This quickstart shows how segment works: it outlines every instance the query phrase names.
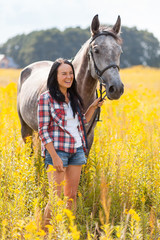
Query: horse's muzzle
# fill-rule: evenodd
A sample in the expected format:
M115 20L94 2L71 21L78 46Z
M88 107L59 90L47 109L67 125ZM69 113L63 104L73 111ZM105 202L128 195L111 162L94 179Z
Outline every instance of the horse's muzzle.
M113 100L119 99L124 92L124 86L122 82L119 86L113 85L109 86L108 90L105 91L107 91L107 95L108 99Z

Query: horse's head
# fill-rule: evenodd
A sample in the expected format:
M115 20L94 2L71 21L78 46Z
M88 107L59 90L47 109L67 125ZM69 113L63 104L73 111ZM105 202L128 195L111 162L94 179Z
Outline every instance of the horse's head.
M111 29L107 28L101 27L98 19L98 15L97 15L92 19L91 30L92 38L91 38L89 46L89 66L91 74L94 79L99 79L99 80L101 84L102 82L106 89L106 93L108 98L112 100L120 98L124 91L124 86L120 78L119 72L120 56L122 51L121 46L120 31L121 25L121 21L119 16L116 23Z

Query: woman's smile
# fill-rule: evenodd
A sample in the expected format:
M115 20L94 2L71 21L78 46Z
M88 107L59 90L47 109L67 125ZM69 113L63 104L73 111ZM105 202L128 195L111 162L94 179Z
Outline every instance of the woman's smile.
M67 90L67 88L70 88L73 82L74 75L73 72L72 67L69 65L64 63L60 65L58 69L57 79L59 86L60 89L62 93L65 93Z

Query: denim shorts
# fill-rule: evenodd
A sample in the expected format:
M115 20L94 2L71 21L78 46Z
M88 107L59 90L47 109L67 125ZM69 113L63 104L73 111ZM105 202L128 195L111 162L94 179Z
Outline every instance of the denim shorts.
M76 149L78 150L74 153L70 153L59 150L56 150L56 152L63 162L63 167L68 167L68 165L81 165L86 164L86 159L84 151L82 146ZM51 157L49 153L46 148L45 153L45 167L46 169L48 165L53 165L53 162Z

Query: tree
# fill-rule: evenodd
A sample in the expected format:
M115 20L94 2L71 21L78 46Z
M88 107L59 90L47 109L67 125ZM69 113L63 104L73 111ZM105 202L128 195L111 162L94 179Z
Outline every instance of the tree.
M132 28L124 27L122 27L123 48L123 53L121 59L121 66L124 67L128 67L134 65L147 65L156 67L160 67L160 44L158 40L154 37L152 33L150 33L147 31L138 31L136 27Z
M69 59L73 58L76 54L82 45L90 36L90 32L89 27L86 29L82 29L79 27L74 28L68 28L63 31L61 31L56 28L40 31L35 31L30 33L26 35L24 34L15 36L15 37L10 39L4 44L0 48L0 53L2 53L12 57L18 65L22 68L29 64L36 61L45 60L49 60L53 61L59 57L63 57ZM158 40L152 34L147 31L138 31L136 27L132 28L122 27L122 31L123 45L122 44L123 53L121 56L121 68L128 67L134 65L147 65L156 67L160 67L160 44Z

